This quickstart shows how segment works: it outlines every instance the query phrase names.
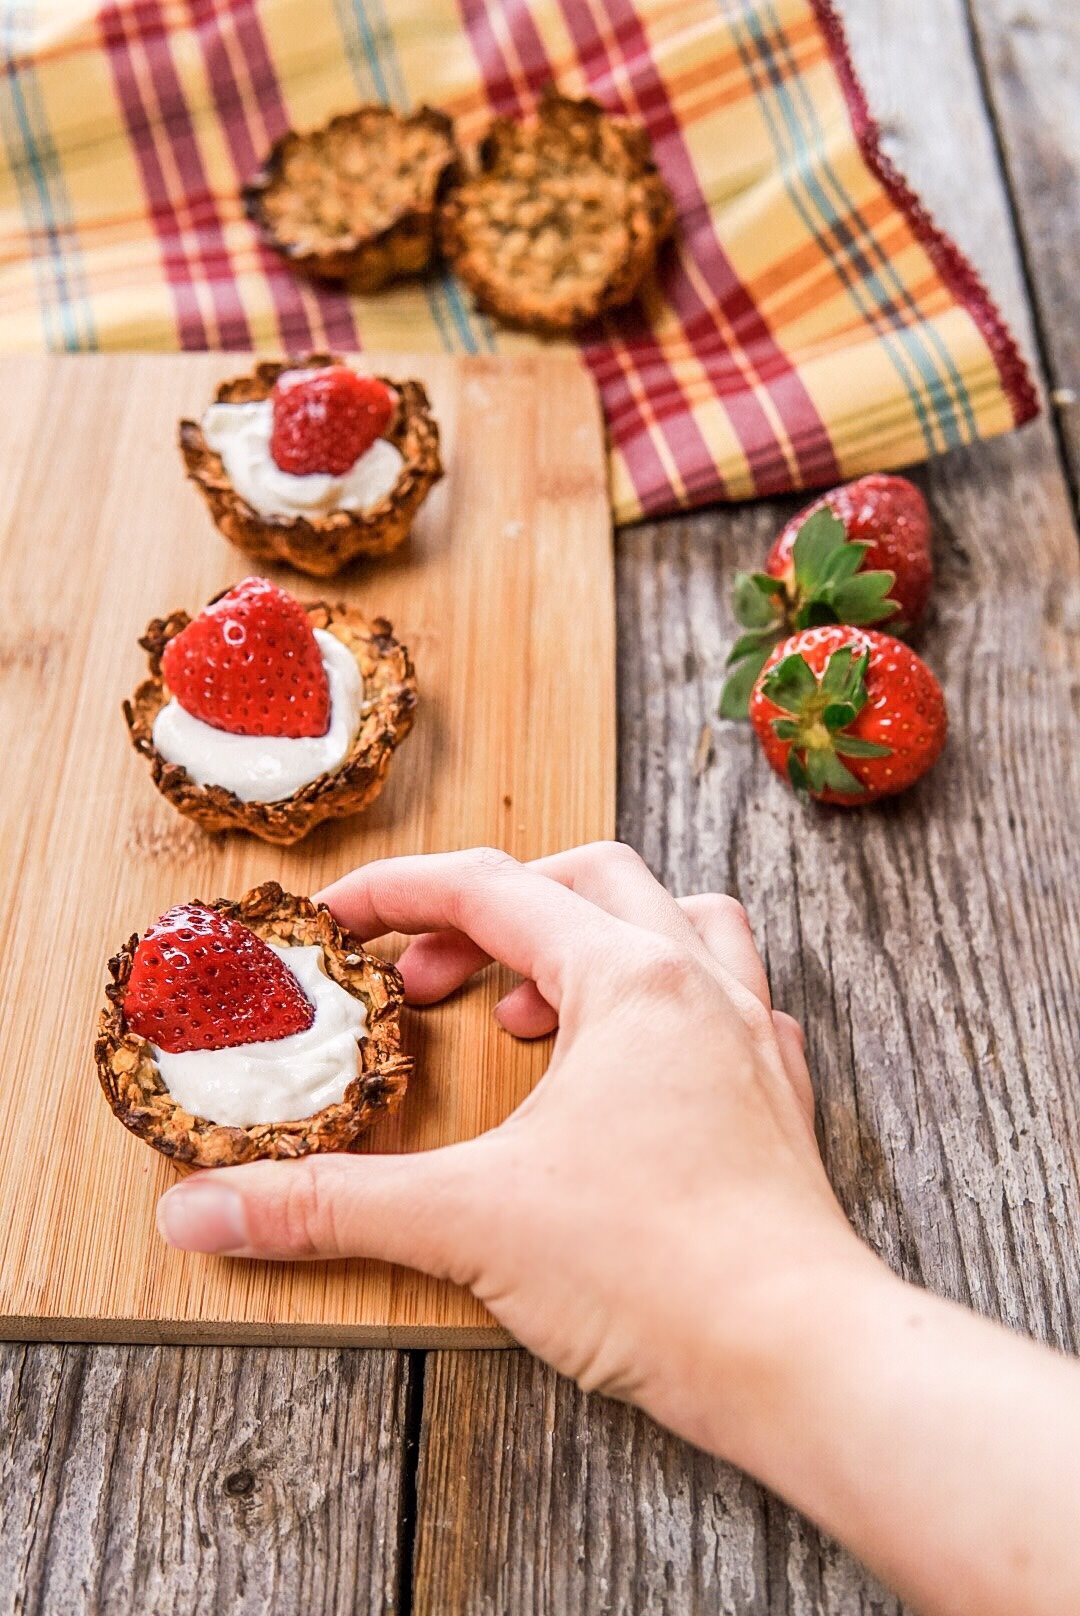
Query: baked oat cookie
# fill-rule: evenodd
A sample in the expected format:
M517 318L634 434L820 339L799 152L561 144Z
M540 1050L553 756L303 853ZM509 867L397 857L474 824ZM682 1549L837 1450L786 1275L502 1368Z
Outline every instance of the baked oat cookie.
M207 831L243 830L273 844L293 844L322 822L360 813L381 793L395 750L412 728L417 698L417 681L408 651L394 638L391 626L384 618L369 619L352 607L316 602L302 606L311 629L332 637L358 670L360 682L356 727L341 762L275 800L251 800L222 784L198 782L186 766L163 755L155 727L161 713L174 700L163 675L162 661L168 647L193 621L183 609L151 622L139 643L148 653L149 675L122 706L133 747L148 761L153 783L175 809ZM238 594L241 585L218 600Z
M325 906L285 893L276 882L267 882L238 899L185 905L164 915L152 931L172 918L213 920L218 915L232 928L238 925L279 949L317 949L321 976L359 1001L364 1013L362 1035L356 1038L355 1076L350 1075L341 1098L308 1115L239 1126L193 1113L168 1089L151 1040L131 1027L131 986L141 937L133 935L109 962L110 979L94 1045L99 1081L115 1117L138 1137L185 1169L225 1166L261 1159L290 1159L321 1152L351 1150L365 1131L401 1104L413 1064L401 1048L400 1015L404 994L397 968L368 953L359 941L342 931ZM222 1014L257 1015L257 1007L236 1000L245 962L228 960L228 938L210 937L218 952L217 978L227 981L220 1006ZM273 1059L273 1030L257 1050ZM200 1054L215 1054L212 1037L203 1041ZM294 1045L288 1045L285 1066L295 1062ZM186 971L198 973L198 961L187 961Z
M359 557L374 559L389 554L406 539L423 500L443 474L438 430L425 389L419 381L376 378L394 395L393 411L376 447L385 456L394 451L390 480L376 485L371 502L359 508L259 509L237 489L220 452L207 439L206 421L215 406L257 406L269 410L279 377L344 365L340 356L316 352L299 359L259 362L251 373L226 380L217 387L214 403L200 421L182 419L177 437L187 473L203 495L217 528L230 542L259 560L286 563L311 576L328 578Z
M429 267L434 249L436 205L442 187L453 177L459 158L450 118L426 106L407 116L373 104L339 115L320 128L302 135L291 131L277 141L243 194L248 215L260 228L266 240L296 268L320 278L347 279L356 291L373 293L395 278L422 273Z
M659 246L675 227L675 201L652 160L648 133L640 125L610 117L594 100L573 100L551 90L543 97L536 118L527 123L496 116L480 144L476 169L447 193L439 213L439 239L444 254L482 308L507 323L542 332L566 332L631 301L653 267Z

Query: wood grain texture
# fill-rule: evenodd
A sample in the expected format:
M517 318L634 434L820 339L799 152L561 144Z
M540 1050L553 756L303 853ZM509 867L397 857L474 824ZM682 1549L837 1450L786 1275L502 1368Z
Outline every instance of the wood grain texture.
M935 514L938 595L920 647L944 679L953 733L940 768L907 798L863 816L801 810L765 767L748 732L715 721L725 651L735 633L726 603L735 568L757 563L793 501L630 529L618 536L620 832L675 891L733 890L748 907L778 1003L805 1020L819 1101L819 1129L829 1173L855 1226L899 1272L1068 1349L1080 1348L1080 948L1076 753L1078 584L1076 535L1053 435L1045 420L1017 436L946 458L918 476ZM433 1354L428 1363L418 1499L415 1610L478 1613L722 1612L724 1616L900 1616L901 1606L841 1549L744 1477L675 1442L637 1414L588 1397L525 1356ZM848 0L844 15L891 153L979 264L1030 351L1032 329L962 4L926 0Z
M1024 253L1040 342L1052 392L1051 401L1070 468L1074 498L1080 489L1080 324L1076 312L1076 273L1077 222L1080 218L1080 8L1058 0L968 0Z
M408 1354L314 1350L23 1346L0 1346L0 1611L28 1616L204 1616L302 1612L315 1616L394 1615L400 1608L409 1489L406 1465L408 1411L414 1370Z
M109 953L173 902L237 894L269 877L300 894L375 856L494 843L528 857L612 832L614 810L614 612L603 443L595 395L581 367L566 358L386 360L389 374L418 374L430 386L449 473L426 506L411 542L387 562L347 574L327 591L278 573L305 600L325 594L389 617L415 656L421 695L416 728L394 761L385 793L364 816L324 826L294 848L271 848L246 836L206 835L173 812L128 744L118 705L146 666L136 641L150 617L201 604L251 569L212 529L195 491L185 488L174 441L177 416L199 412L218 378L242 368L234 356L0 360L0 388L22 405L0 416L0 458L12 470L0 495L8 675L1 688L6 751L0 907L5 944L0 993L9 1010L0 1024L0 1132L8 1159L0 1188L0 1331L58 1339L346 1341L375 1344L497 1340L491 1319L467 1294L380 1264L248 1265L170 1252L154 1233L153 1208L174 1169L118 1126L99 1094L90 1054ZM489 1013L504 984L492 973L449 1006L405 1020L404 1038L417 1070L402 1110L367 1136L374 1150L420 1150L483 1131L516 1107L542 1071L543 1050L508 1040Z

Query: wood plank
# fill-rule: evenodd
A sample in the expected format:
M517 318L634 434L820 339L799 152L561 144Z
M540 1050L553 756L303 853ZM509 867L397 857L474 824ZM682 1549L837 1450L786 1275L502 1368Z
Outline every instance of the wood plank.
M805 1019L820 1105L820 1132L830 1175L858 1230L902 1273L1066 1348L1080 1347L1080 1094L1080 893L1075 871L1077 775L1073 746L1078 588L1076 537L1053 437L1045 420L1022 434L949 457L921 474L937 523L938 598L921 647L944 679L954 725L938 772L904 800L861 817L802 811L768 773L748 734L714 721L724 654L734 631L726 603L733 571L757 561L793 502L711 513L619 535L620 831L675 890L732 889L748 907L779 1004ZM418 1480L416 1612L718 1612L738 1616L899 1616L902 1607L841 1549L744 1477L675 1442L636 1413L587 1397L526 1356L434 1354L429 1360ZM845 9L856 57L894 156L979 264L1029 349L1031 329L961 0L848 0ZM712 727L716 760L701 774L699 740Z
M392 1615L401 1609L403 1524L410 1497L405 1458L413 1366L407 1354L312 1351L8 1345L0 1349L0 1609L25 1616L146 1616L260 1616L269 1611L325 1616Z
M201 604L250 568L213 530L195 492L185 489L174 442L177 417L200 411L218 379L243 367L235 356L185 355L0 360L0 388L23 406L0 416L0 456L14 471L1 502L11 677L4 682L5 784L2 998L11 1009L0 1026L0 1127L9 1163L0 1184L0 1332L57 1339L347 1341L377 1345L500 1340L487 1313L465 1292L378 1264L249 1266L169 1251L154 1232L153 1206L175 1170L116 1124L98 1090L90 1052L109 953L173 902L240 892L269 877L305 894L367 858L495 842L527 857L611 832L614 824L614 607L603 441L594 389L576 360L549 355L487 360L397 356L387 368L427 381L443 433L448 474L425 508L411 542L386 563L319 586L279 573L304 598L345 599L391 618L416 658L421 695L416 728L394 761L385 793L366 815L325 826L294 848L272 848L249 837L204 836L159 796L127 740L118 704L146 670L136 639L151 616ZM489 1014L501 985L493 978L437 1013L407 1017L404 1036L418 1067L403 1109L367 1136L375 1150L422 1150L490 1128L521 1101L542 1069L543 1051L510 1041ZM573 745L567 743L566 667L574 668Z
M1080 487L1080 324L1075 287L1076 222L1080 215L1080 8L1056 0L971 0L972 21L984 65L989 98L1000 138L1014 209L1023 243L1045 365L1053 392L1051 400L1070 466L1074 497Z

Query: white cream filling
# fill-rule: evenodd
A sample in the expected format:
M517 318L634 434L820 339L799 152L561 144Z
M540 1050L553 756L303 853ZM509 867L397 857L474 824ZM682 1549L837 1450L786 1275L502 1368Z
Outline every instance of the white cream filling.
M271 399L241 404L211 403L202 419L202 430L209 447L220 456L232 486L249 505L262 515L323 515L335 510L363 513L391 491L405 461L397 448L385 439L377 439L344 475L317 473L299 476L281 470L274 461L270 449L273 419Z
M170 1053L151 1045L153 1056L168 1091L186 1111L222 1125L242 1127L301 1119L342 1100L359 1067L358 1040L366 1035L366 1006L325 973L323 950L320 946L279 947L271 943L300 983L316 1012L311 1026L304 1031L274 1040L219 1049Z
M173 697L158 713L153 726L153 744L165 761L182 766L197 784L223 786L244 802L273 802L285 799L310 781L339 767L347 755L358 731L364 696L362 675L351 651L334 635L322 629L314 630L329 684L331 722L325 735L313 737L244 736L222 731L189 714Z

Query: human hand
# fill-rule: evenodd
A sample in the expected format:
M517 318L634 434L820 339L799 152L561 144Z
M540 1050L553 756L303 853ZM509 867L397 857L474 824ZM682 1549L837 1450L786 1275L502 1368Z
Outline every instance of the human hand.
M399 859L365 866L322 894L341 922L365 940L394 929L415 935L399 962L413 1003L442 999L495 957L524 978L495 1010L508 1033L529 1038L559 1027L546 1076L511 1118L481 1138L415 1156L324 1156L205 1172L168 1191L159 1206L162 1234L187 1249L276 1258L367 1256L411 1265L470 1287L515 1337L581 1384L633 1401L680 1434L752 1471L845 1542L929 1616L1040 1616L1080 1607L1080 1554L1071 1550L1079 1486L1080 1368L895 1278L855 1237L831 1192L815 1145L810 1087L797 1026L770 1008L768 987L741 908L723 896L672 899L627 848L599 844L526 865L489 851Z
M200 1175L171 1190L161 1201L161 1230L172 1243L192 1249L271 1258L369 1256L407 1264L468 1286L516 1338L584 1386L634 1400L685 1435L738 1456L736 1418L764 1350L808 1286L863 1255L828 1186L813 1136L812 1095L798 1027L771 1009L766 977L740 905L720 895L672 899L631 849L600 843L525 865L488 850L370 863L321 894L343 925L365 940L391 930L418 933L399 963L413 1003L441 1000L496 957L524 978L495 1010L509 1034L533 1038L559 1027L547 1073L532 1094L501 1126L476 1140L414 1156L316 1156L297 1163L264 1163Z

